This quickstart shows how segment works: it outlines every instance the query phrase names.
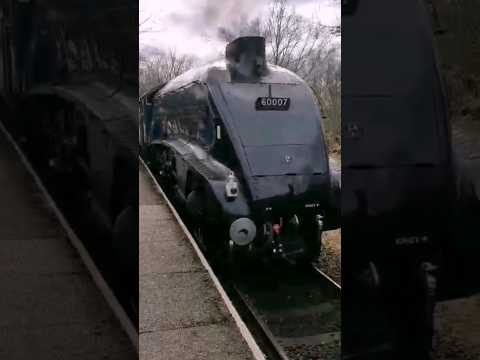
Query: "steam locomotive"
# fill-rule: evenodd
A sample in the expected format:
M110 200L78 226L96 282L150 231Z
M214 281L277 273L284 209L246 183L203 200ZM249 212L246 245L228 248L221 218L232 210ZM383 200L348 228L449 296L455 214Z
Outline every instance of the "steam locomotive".
M477 259L480 249L473 239L455 237L455 225L459 215L458 173L452 150L447 100L435 47L433 31L438 27L436 12L431 17L427 1L409 0L400 2L364 1L344 1L342 28L344 36L342 52L342 177L342 262L343 290L347 294L341 310L346 312L355 307L354 284L365 280L380 293L388 312L395 337L395 347L398 358L428 359L433 332L434 303L438 300L449 296L448 273L455 273L458 262L453 258L460 248L476 249ZM347 355L355 339L347 337L343 344Z
M328 155L324 137L321 112L312 92L303 80L288 70L267 63L265 57L265 40L261 37L240 37L227 45L225 60L191 70L143 95L140 99L140 142L144 158L161 181L173 191L175 198L180 200L195 225L195 234L200 243L220 256L240 252L252 254L279 257L294 261L311 261L317 257L321 248L320 235L322 231L337 228L339 223L339 181L330 172Z

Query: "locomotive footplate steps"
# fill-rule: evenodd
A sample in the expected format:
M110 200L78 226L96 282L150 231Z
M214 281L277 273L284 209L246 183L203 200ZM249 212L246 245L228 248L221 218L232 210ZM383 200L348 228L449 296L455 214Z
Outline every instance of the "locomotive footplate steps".
M12 360L29 359L72 359L85 360L108 359L114 360L133 359L137 356L135 349L114 313L93 280L95 276L74 247L70 235L59 219L50 200L36 179L31 177L33 173L9 141L9 137L0 123L0 187L2 191L0 206L0 281L1 285L0 308L0 358Z
M140 274L139 278L140 306L139 320L140 338L140 360L173 360L230 359L235 360L264 359L263 355L226 295L208 264L178 216L147 169L141 165L139 170L140 228Z

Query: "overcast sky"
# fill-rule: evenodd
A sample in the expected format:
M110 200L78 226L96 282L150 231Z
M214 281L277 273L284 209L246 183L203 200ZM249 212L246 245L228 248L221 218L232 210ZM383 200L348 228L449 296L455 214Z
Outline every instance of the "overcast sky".
M155 48L166 50L174 49L178 54L194 54L203 61L213 60L223 53L225 44L218 36L218 29L233 23L238 22L243 18L250 19L267 12L269 0L140 0L140 49L149 54L154 54ZM340 1L330 0L288 0L290 4L294 5L298 14L311 18L313 16L326 25L339 25L340 19Z

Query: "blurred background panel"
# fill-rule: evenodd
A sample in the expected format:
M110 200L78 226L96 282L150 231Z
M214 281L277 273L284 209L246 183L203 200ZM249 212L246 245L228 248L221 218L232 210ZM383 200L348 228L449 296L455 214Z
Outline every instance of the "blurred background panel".
M137 130L138 70L138 5L137 1L121 0L93 1L7 0L0 3L0 120L26 155L42 182L81 241L126 313L135 328L138 322L138 141Z
M479 183L480 179L478 111L479 64L478 59L478 1L420 1L386 2L371 0L343 1L342 18L342 213L343 339L344 355L363 358L473 359L479 357L478 328L480 321L478 267L480 252L477 223L480 218Z

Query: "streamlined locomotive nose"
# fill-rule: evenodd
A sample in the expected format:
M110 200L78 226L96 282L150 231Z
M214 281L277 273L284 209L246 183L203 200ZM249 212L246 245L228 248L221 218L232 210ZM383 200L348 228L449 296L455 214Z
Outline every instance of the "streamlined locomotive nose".
M325 173L327 165L326 160L323 155L319 145L315 144L297 144L295 145L280 145L258 146L245 146L245 152L253 176L277 176L300 175L318 174Z

